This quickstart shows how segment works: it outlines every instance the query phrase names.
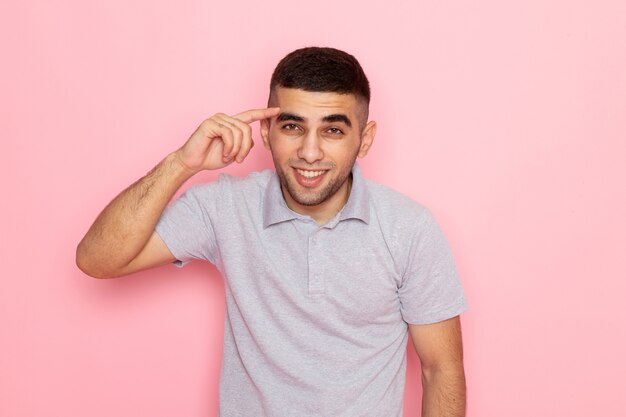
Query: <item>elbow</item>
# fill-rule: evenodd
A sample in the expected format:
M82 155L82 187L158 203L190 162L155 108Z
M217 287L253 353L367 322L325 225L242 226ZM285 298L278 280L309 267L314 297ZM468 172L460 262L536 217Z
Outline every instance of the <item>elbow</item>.
M108 274L98 270L89 268L84 266L84 265L77 262L77 267L86 275L92 278L99 279L108 279L116 277L112 274Z
M75 259L76 265L83 273L90 277L98 279L106 279L113 278L117 275L111 273L107 271L103 268L98 265L97 261L97 257L90 255L83 245L83 241L77 246Z
M453 363L432 365L430 366L422 363L422 380L423 384L430 384L439 380L454 381L458 384L465 386L465 375L463 363L455 361Z

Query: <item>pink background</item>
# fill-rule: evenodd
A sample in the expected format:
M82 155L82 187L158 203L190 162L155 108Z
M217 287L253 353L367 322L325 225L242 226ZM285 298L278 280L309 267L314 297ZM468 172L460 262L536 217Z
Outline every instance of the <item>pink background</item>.
M377 141L362 166L366 176L404 192L433 209L452 244L470 303L470 311L463 316L470 416L626 416L624 302L626 291L626 3L622 1L387 1L368 4L358 1L243 1L220 5L207 1L127 1L29 0L0 4L1 187L0 374L0 416L216 416L223 319L223 284L213 266L196 262L181 271L169 266L122 279L104 281L87 278L74 265L74 248L103 205L185 140L201 120L218 111L232 113L265 104L270 73L277 61L294 47L331 44L359 57L373 85L372 117L380 123ZM419 374L417 357L409 350L405 416L419 416ZM239 175L272 165L262 146L257 146L245 165L228 169ZM195 183L216 177L209 172L191 180Z

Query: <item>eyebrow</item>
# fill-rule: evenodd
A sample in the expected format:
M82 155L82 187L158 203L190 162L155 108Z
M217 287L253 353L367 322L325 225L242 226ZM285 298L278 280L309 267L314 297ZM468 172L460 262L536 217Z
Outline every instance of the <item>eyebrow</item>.
M305 118L301 116L296 115L292 113L285 112L281 112L277 117L277 122L289 121L293 121L304 122Z
M332 115L325 116L322 120L327 123L342 122L348 126L348 127L352 127L352 124L350 120L346 115L342 114L330 114Z
M344 114L333 114L322 117L322 121L328 123L341 122L348 126L348 127L352 127L352 124L349 118ZM307 120L303 117L292 113L286 112L281 112L277 117L277 122L291 121L304 122Z

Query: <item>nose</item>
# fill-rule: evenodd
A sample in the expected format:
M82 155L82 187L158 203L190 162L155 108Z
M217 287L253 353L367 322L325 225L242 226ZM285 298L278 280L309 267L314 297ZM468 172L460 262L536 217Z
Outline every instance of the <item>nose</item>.
M323 159L324 155L323 151L321 147L321 140L315 132L311 131L306 135L302 137L302 141L298 150L297 154L299 158L311 164L315 162Z

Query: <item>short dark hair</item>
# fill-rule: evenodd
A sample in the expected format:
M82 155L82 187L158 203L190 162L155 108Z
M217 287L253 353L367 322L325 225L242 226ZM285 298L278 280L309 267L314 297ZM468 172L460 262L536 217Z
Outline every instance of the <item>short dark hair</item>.
M353 94L356 98L365 102L366 112L370 102L370 91L369 82L361 66L355 57L343 51L334 48L324 47L306 47L294 51L285 56L277 65L272 75L270 85L270 102L276 87L294 88L312 92L332 92L342 94Z

